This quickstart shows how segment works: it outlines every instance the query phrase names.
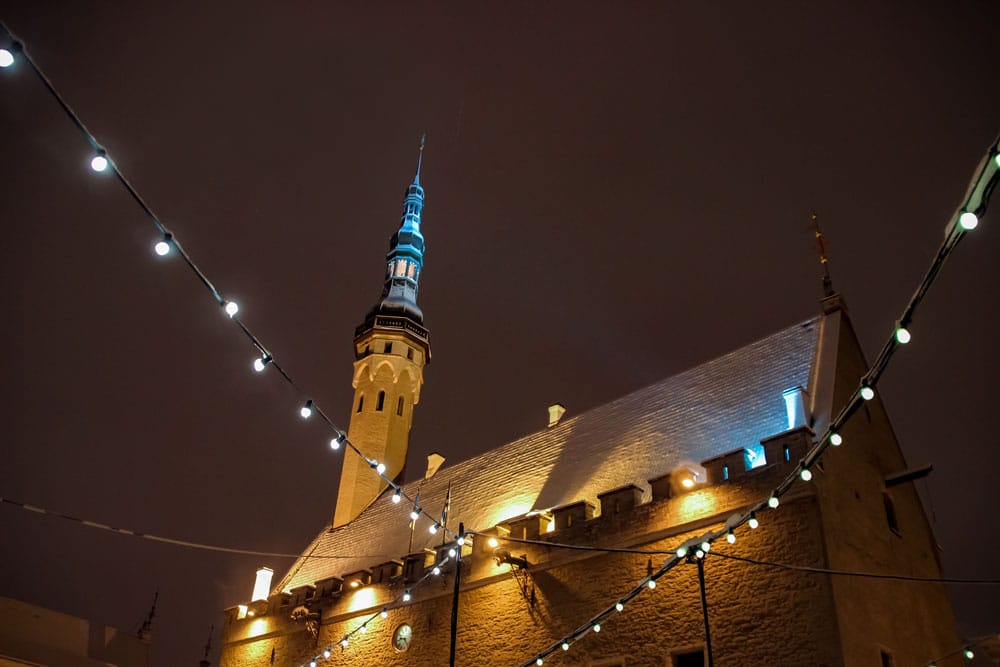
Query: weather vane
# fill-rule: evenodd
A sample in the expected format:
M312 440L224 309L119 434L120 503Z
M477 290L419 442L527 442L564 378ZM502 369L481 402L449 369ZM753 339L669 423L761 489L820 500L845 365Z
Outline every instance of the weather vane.
M810 218L813 226L818 252L823 270L823 276L822 280L824 297L834 296L834 293L829 268L827 252L824 236L820 228L818 218L818 214L815 210L811 212Z

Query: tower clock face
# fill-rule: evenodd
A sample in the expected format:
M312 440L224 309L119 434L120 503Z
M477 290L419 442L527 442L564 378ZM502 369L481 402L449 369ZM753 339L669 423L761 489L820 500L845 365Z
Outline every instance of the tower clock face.
M398 652L406 651L410 645L412 637L412 628L407 624L401 624L395 631L392 640L393 646Z

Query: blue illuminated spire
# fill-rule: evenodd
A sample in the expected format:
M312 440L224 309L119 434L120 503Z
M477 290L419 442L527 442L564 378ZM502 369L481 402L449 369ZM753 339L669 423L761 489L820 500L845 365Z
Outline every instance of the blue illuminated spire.
M424 191L420 183L420 172L426 134L421 139L418 155L417 169L412 183L408 187L404 201L400 227L390 240L390 249L386 256L387 266L383 291L379 302L374 309L375 313L393 313L407 315L418 323L422 323L422 312L417 303L418 282L423 265L424 241L420 228L422 210L424 203Z

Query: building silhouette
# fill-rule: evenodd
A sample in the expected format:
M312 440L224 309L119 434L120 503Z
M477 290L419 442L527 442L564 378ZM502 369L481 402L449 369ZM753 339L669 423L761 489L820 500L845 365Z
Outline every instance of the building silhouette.
M391 238L383 294L355 332L354 402L348 437L365 456L346 451L335 516L273 587L265 569L254 599L225 611L221 666L338 664L436 667L454 665L533 665L539 652L587 624L596 612L622 599L622 609L544 658L543 664L585 666L687 666L716 665L923 665L961 645L943 584L863 577L787 567L940 579L941 568L934 539L903 456L880 398L867 401L840 432L844 444L827 449L809 481L798 482L774 510L760 513L757 528L742 526L700 559L693 555L636 597L621 599L678 548L760 502L791 471L855 390L867 366L842 298L832 291L821 300L821 313L705 363L578 415L551 405L546 428L469 459L446 466L433 454L424 474L403 476L409 432L431 350L416 296L425 247L420 228L424 196L418 173L407 190L400 230ZM937 665L961 664L960 654Z

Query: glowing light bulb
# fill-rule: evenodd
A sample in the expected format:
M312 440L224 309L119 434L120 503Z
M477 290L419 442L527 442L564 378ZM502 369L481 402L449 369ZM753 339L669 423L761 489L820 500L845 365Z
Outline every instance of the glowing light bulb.
M343 434L339 434L330 440L330 448L335 451L339 449L344 438Z
M535 662L537 666L538 665L543 665L543 659L540 657L538 657Z
M697 559L702 559L706 553L700 549L696 549L695 555Z
M102 172L106 170L109 164L108 159L101 154L99 154L91 159L90 165L93 171L98 172Z
M161 240L154 245L154 250L157 255L162 256L169 254L171 247L169 243L165 240Z
M434 523L429 527L429 531L432 535L437 533L439 528L439 524L438 523Z
M313 412L313 404L312 400L308 400L300 409L300 415L303 419L307 419L311 417Z
M456 551L454 548L450 548L448 552L449 557L454 558L456 555Z
M897 342L901 344L905 344L909 343L912 337L910 332L904 327L898 327L895 332L895 338Z
M494 537L490 537L488 541L488 546L491 548L496 548L499 544L498 540Z
M836 432L832 432L829 437L830 444L834 446L839 446L842 444L843 440L842 436Z
M694 480L689 477L685 477L687 478L682 479L681 483L684 488L688 489L692 488L695 484Z
M411 520L415 521L419 518L420 514L420 510L419 506L416 506L411 510L410 515Z
M11 66L14 62L14 56L9 50L5 49L0 49L0 67L6 68Z
M392 501L394 504L398 504L401 500L401 495L398 489L397 488L392 495Z
M383 463L378 463L375 468L376 470L379 474L383 474L384 473L386 469L386 465Z
M440 575L441 571L440 567L436 565L435 566L432 570L432 574L436 576Z
M569 650L570 646L571 645L567 642L563 642L561 646L562 650L567 651Z
M703 541L700 546L701 550L705 552L709 552L711 548L711 543L707 541Z
M812 475L811 471L807 468L803 468L800 473L800 476L803 481L809 481L812 479Z
M965 649L963 653L964 657L968 660L972 660L975 656L974 652L970 649Z
M596 624L593 624L592 628L595 633L599 633L601 629L601 627L599 623L594 623Z
M860 393L861 396L864 400L869 401L873 399L875 395L874 389L866 385L861 388Z
M963 212L959 218L959 225L965 230L970 231L976 228L978 224L978 217L973 212Z
M346 648L348 645L349 644L348 639L349 638L345 637L340 642L342 646Z
M311 667L316 667L317 663L316 660L311 660L309 664L310 666Z
M999 153L994 156L994 160L999 170L1000 168L1000 153Z
M256 359L255 359L253 363L253 367L256 372L261 372L265 369L266 365L271 362L271 358L268 354L261 357Z
M409 589L407 589L404 593L402 598L404 602L407 602L411 600L411 593Z
M654 580L650 579L647 583L647 587L652 590L656 588L656 583Z
M325 649L323 653L323 657L326 659L329 659L331 655L331 651L329 649Z
M235 316L239 311L239 307L237 303L233 301L227 301L225 304L224 309L227 315L231 318Z
M620 601L616 603L615 608L619 612L623 611L624 608L624 604Z
M780 502L777 496L771 496L768 501L768 506L772 508L776 508L778 507Z
M759 525L759 521L755 515L755 513L752 513L748 520L748 526L752 529L756 529Z
M361 633L366 633L367 629L367 628L366 624L362 624L359 629Z
M456 541L459 547L460 546L464 546L466 539L464 536L460 536Z
M385 619L388 618L388 612L386 609L382 609L380 613L381 618Z
M686 555L688 550L687 547L682 545L676 549L676 555L678 558L682 558Z
M733 544L736 542L736 538L734 532L731 530L729 530L726 535L726 539L729 544Z

